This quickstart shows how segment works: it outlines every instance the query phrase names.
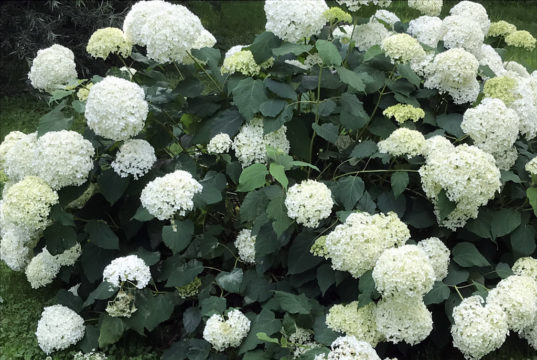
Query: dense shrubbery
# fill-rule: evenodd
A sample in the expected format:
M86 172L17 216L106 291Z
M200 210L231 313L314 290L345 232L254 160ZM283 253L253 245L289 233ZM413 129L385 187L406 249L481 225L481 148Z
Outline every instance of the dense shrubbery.
M535 138L537 134L537 77L515 62L502 62L499 50L483 43L489 34L510 46L535 48L535 39L505 23L491 24L483 6L465 0L451 9L449 17L438 19L442 1L408 2L428 15L404 24L395 14L380 9L372 18L360 18L360 6L370 2L384 7L391 1L338 1L344 8L328 8L324 1L292 2L266 1L267 31L258 35L253 44L233 47L222 57L213 37L187 8L158 1L136 3L126 17L122 29L101 29L90 38L86 51L95 58L119 58L125 67L111 67L105 78L77 79L72 51L58 44L38 52L28 77L35 88L47 92L53 109L40 119L37 133L11 132L0 146L0 166L8 177L0 209L0 258L14 270L24 271L33 289L61 283L55 305L45 308L37 326L37 342L47 354L75 345L85 353L109 348L129 332L150 336L166 359L246 358L363 359L413 355L431 345L476 360L501 347L510 331L537 348L537 268L536 251L537 177ZM82 134L72 131L73 119L83 114L87 122Z

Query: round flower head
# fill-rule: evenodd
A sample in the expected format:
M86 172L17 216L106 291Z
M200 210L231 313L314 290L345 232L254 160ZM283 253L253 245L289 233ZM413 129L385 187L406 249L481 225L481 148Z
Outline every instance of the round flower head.
M290 218L296 220L296 222L310 228L314 228L318 227L320 221L330 216L331 211L334 204L329 188L325 184L312 180L306 180L298 184L296 184L289 188L285 201L285 205L287 209L287 213Z
M407 63L415 60L419 61L425 57L425 52L418 41L408 34L402 33L398 34L392 35L383 40L381 44L381 48L390 59L392 63Z
M487 44L483 44L480 50L474 53L479 62L480 65L484 66L488 66L493 72L497 76L499 76L506 73L506 69L504 68L503 61L501 57L495 49L491 46ZM486 75L482 74L481 75L482 78L487 80L489 79Z
M227 313L227 321L222 315L216 314L212 315L207 321L203 333L203 338L211 344L216 351L222 351L230 347L238 347L242 341L248 334L251 322L240 310L232 310Z
M405 342L411 345L415 345L421 342L429 335L432 330L432 315L427 309L421 298L417 297L411 298L405 296L399 297L395 297L383 298L377 305L375 312L377 327L379 332L389 341L396 344L400 342Z
M454 48L436 55L431 66L432 75L426 79L424 87L437 89L442 93L446 92L453 97L454 103L459 104L475 101L479 93L480 88L476 78L479 66L479 63L475 56L463 49L458 48Z
M352 16L348 13L338 7L332 7L327 10L323 12L323 16L325 17L328 22L333 23L344 22L348 23L352 23Z
M148 17L149 17L163 9L169 8L172 4L159 0L155 0L151 1L139 1L134 4L126 16L123 25L123 31L127 39L134 44L139 45L146 45L142 40L142 35L143 27Z
M14 271L21 271L26 267L30 260L30 252L29 245L33 243L36 239L36 236L14 226L3 226L0 229L0 260L4 261L9 268Z
M430 47L436 47L438 42L440 38L440 31L442 24L442 20L437 17L426 16L422 16L417 18L410 21L408 26L407 32L414 37L420 42Z
M408 104L397 104L387 108L383 111L383 115L390 118L394 117L398 123L403 123L406 121L411 120L416 123L419 119L423 119L425 116L425 112L421 109Z
M434 16L439 16L443 5L443 0L408 0L408 6L417 10L425 15Z
M37 175L37 170L35 165L37 141L37 132L26 135L21 135L19 139L12 138L10 141L11 144L7 146L3 161L4 170L10 181L19 181L28 176Z
M286 136L287 127L283 126L277 130L268 134L264 134L263 125L263 120L259 118L254 118L248 123L242 126L239 132L235 137L232 147L243 168L255 163L264 163L267 161L266 154L267 145L281 151L286 154L290 151L290 144Z
M41 349L47 354L60 350L66 349L70 346L75 344L83 338L85 332L84 319L71 309L62 305L52 305L44 308L37 326L36 334L38 343Z
M252 53L250 50L240 50L229 54L229 56L227 52L222 65L221 72L223 74L233 74L237 72L247 76L251 76L258 75L261 69L261 67L256 63Z
M371 20L381 21L387 24L393 29L396 23L401 21L399 17L395 14L392 12L382 9L378 9L375 13L371 18Z
M439 34L440 35L440 39L444 41L444 46L449 49L462 48L473 53L479 49L483 43L484 39L484 34L480 29L476 19L469 17L456 15L452 15L445 18L442 23Z
M103 275L103 280L112 284L118 288L121 284L121 283L127 281L132 282L136 281L136 288L141 289L147 286L151 278L150 268L145 263L142 259L135 255L128 255L130 256L116 258L108 265L104 268Z
M332 266L335 270L348 271L353 277L358 278L367 271L373 268L377 260L386 249L396 246L402 246L410 237L410 233L406 225L399 219L395 213L391 212L386 215L382 214L371 215L364 213L353 213L348 216L344 224L338 225L326 238L325 245L327 256L332 260Z
M513 98L514 98L513 102L508 106L517 112L520 122L520 129L519 127L520 134L524 136L527 140L531 140L537 136L537 122L534 115L537 113L537 82L530 76L525 77L519 77L517 80L517 86L514 92ZM509 64L505 66L508 70ZM526 73L528 72L522 67Z
M436 135L426 140L423 150L423 154L427 160L433 160L437 156L443 156L443 154L454 151L455 147L448 139L442 136Z
M116 54L124 58L126 58L130 56L132 49L132 44L126 37L121 29L110 27L99 29L93 33L88 42L86 50L90 55L96 58L101 58L104 60L111 54Z
M207 151L212 154L220 154L227 153L232 145L232 141L227 133L221 133L216 135L212 138L207 146Z
M3 141L0 145L0 170L4 170L5 172L5 162L6 156L9 151L19 140L23 139L23 138L27 135L23 133L18 131L11 131L10 133L6 135Z
M530 257L522 257L517 260L513 265L512 270L515 275L526 276L532 278L537 282L537 259Z
M501 21L493 22L491 24L487 35L489 36L496 37L504 37L516 31L517 29L518 28L514 25L503 20L499 20Z
M23 180L11 186L4 195L2 208L4 218L9 222L15 225L26 229L30 231L44 229L48 223L48 217L51 207L58 202L58 194L48 186L45 181L40 178L32 176L28 176Z
M516 78L528 78L531 76L525 66L515 61L511 60L504 63L504 66L508 76L513 76Z
M425 252L434 271L435 277L435 281L440 281L444 279L448 274L448 267L450 260L450 250L446 246L440 239L435 237L432 237L418 242L417 246Z
M98 135L115 141L126 140L136 135L143 129L148 112L148 106L143 89L133 82L112 76L108 76L92 87L86 103L85 111L88 127Z
M384 339L377 330L375 314L375 304L371 303L362 307L358 308L358 302L354 301L346 305L335 305L330 308L326 318L326 325L333 330L348 335L353 336L358 340L367 342L373 346L375 346Z
M28 77L33 87L39 90L50 92L77 80L77 75L73 52L69 49L57 44L55 44L48 48L39 50L36 57L33 61Z
M462 1L453 6L450 10L450 14L460 16L466 17L474 19L479 24L479 28L481 29L483 34L487 34L490 26L490 21L486 10L484 6L478 3L470 1Z
M497 305L503 309L507 316L507 322L510 330L520 332L525 328L531 325L534 321L537 315L537 284L533 278L526 276L512 275L498 282L495 288L490 291L487 298L487 303Z
M357 340L354 336L342 336L344 337L339 337L334 340L331 345L331 351L327 354L320 354L315 357L314 360L380 360L380 358L372 346L366 342Z
M465 299L457 306L453 310L453 314L454 324L451 329L451 333L453 337L453 345L461 351L467 360L476 360L480 359L487 354L501 347L505 340L508 333L507 318L504 312L498 305L492 304L482 305L484 301L481 296L472 296Z
M370 5L374 5L380 7L387 7L391 4L391 0L336 0L337 3L341 5L345 5L350 11L354 12L358 10L363 6Z
M32 258L25 271L27 279L33 289L36 289L47 285L53 282L59 272L61 265L57 257L50 254L46 248L43 248L42 252Z
M256 236L252 236L250 229L242 229L238 235L234 243L235 247L237 248L240 259L246 263L255 264L255 248Z
M271 32L281 39L293 43L299 42L301 39L310 37L319 34L327 21L323 14L327 10L329 9L324 0L293 1L279 0L265 0L264 10L267 20L265 27L266 30Z
M371 47L377 45L381 45L384 39L391 35L391 33L384 25L377 21L371 21L365 24L355 26L354 34L352 31L352 25L349 33L348 34L349 38L352 32L352 38L355 42L355 46L361 51L367 51Z
M422 296L429 292L432 288L435 280L435 273L427 255L421 248L415 245L404 245L398 248L391 248L384 251L377 261L373 270L372 275L375 282L375 286L381 295L385 297L399 295L411 297L417 297Z
M501 100L492 98L485 98L477 107L469 109L465 112L461 126L462 130L471 137L475 145L484 151L493 155L496 159L502 155L505 151L512 148L518 136L519 130L519 118L517 114L514 110L507 108ZM509 165L506 170L514 164L505 164Z
M199 18L184 6L172 4L167 4L167 6L158 6L158 8L142 19L143 23L141 29L139 42L147 48L147 57L161 63L177 62L178 63L191 63L192 61L189 54L192 49L199 49L205 47L211 47L216 43L216 39L203 27Z
M174 172L158 178L148 183L141 193L141 202L148 212L160 220L165 220L172 219L175 213L183 216L194 207L193 198L195 194L202 191L202 185L195 180L190 173L182 170L178 170Z
M78 133L73 131L63 130L48 132L39 138L37 142L38 175L50 185L55 190L68 186L78 186L87 181L88 174L93 168L93 163L92 158L95 152L91 143Z
M398 128L388 138L379 142L378 146L380 153L387 153L393 156L398 156L407 155L411 157L422 154L425 143L425 139L422 133L418 131L405 128Z
M523 48L529 51L531 51L535 48L537 40L527 31L523 30L518 30L520 31L515 31L506 36L505 39L506 44L510 46L519 47Z
M517 80L511 77L507 76L502 76L489 79L485 82L483 91L486 97L496 98L501 100L506 104L504 105L510 106L518 97L515 91L517 88L518 84Z
M111 165L115 172L122 177L126 177L132 175L136 180L145 175L152 167L157 160L154 149L147 141L140 139L132 139L124 142L119 149L114 160Z

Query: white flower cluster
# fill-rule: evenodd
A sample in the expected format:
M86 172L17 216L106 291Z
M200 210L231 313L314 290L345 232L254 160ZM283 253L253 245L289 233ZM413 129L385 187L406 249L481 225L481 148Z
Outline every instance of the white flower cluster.
M371 47L377 45L381 45L382 41L386 38L391 35L391 32L381 23L375 20L368 23L360 25L355 26L355 29L352 38L355 42L355 46L361 51L367 51ZM352 32L352 26L348 26L343 28L347 29L346 35L349 39Z
M444 279L448 274L448 268L450 260L450 250L446 246L440 239L435 237L430 237L432 238L424 239L417 243L417 246L423 250L428 257L431 265L434 271L435 277L435 281L440 281Z
M254 118L249 123L242 126L239 132L235 137L233 142L232 147L243 168L255 163L264 163L267 161L266 154L266 148L269 146L288 154L290 149L290 144L286 136L287 127L283 126L277 130L268 134L264 134L263 125L263 120L260 118Z
M411 157L421 155L425 146L426 141L422 133L418 131L405 128L398 128L386 139L379 142L378 146L380 153L387 153L393 156L398 156L407 155Z
M322 13L329 9L324 0L291 1L281 0L265 0L264 9L267 20L265 27L266 30L271 32L281 39L293 43L299 42L301 39L308 38L319 33L326 23L326 19Z
M151 214L160 220L165 220L172 219L175 213L183 216L194 207L193 198L195 194L202 191L202 185L195 180L190 173L182 170L178 170L174 172L160 177L148 183L142 191L140 199L142 204L148 211Z
M381 48L390 59L392 63L399 63L420 62L425 56L425 52L417 40L405 33L392 35L384 39L381 44Z
M387 10L382 9L378 9L375 13L370 19L371 20L381 21L389 25L393 30L395 23L396 23L402 20L395 14L394 13Z
M517 83L517 87L513 93L514 99L512 103L508 105L511 109L515 110L518 115L520 122L520 134L522 135L528 140L534 139L537 135L537 123L533 114L537 113L537 79L529 76L525 77L518 75L517 77L512 71L507 75L515 77Z
M422 16L417 18L410 21L408 26L407 32L414 37L420 42L430 47L436 47L441 37L440 31L442 26L442 21L440 18L431 16ZM422 3L420 0L418 3Z
M314 360L380 360L380 358L373 347L367 342L358 340L353 336L342 336L344 337L339 337L334 340L331 345L331 351L327 354L320 354L315 356Z
M71 266L77 261L81 254L81 246L77 243L71 248L66 250L62 253L57 255L51 255L49 251L45 248L42 249L42 252L33 257L25 270L26 277L32 288L35 289L48 285L55 279L60 270L61 266Z
M250 229L244 229L239 232L234 243L235 247L237 248L240 259L246 263L255 264L255 248L256 236L252 236Z
M251 321L239 310L234 309L227 313L227 321L222 315L214 314L207 320L203 333L203 338L211 344L216 351L222 351L230 347L237 347L242 343L243 338L247 336L250 329Z
M11 226L8 224L3 224L3 220L0 226L0 260L4 261L9 268L14 271L20 271L24 269L30 260L30 249L37 240L36 234L24 230L15 226Z
M532 278L537 282L537 259L530 257L522 257L517 260L513 265L512 270L514 274L522 276L526 276Z
M442 226L454 230L465 225L468 219L477 217L480 206L485 205L493 198L501 186L499 169L496 167L494 158L476 147L465 144L455 147L448 142L429 139L426 154L427 159L426 164L419 169L423 189L428 197L433 201L438 221ZM441 222L437 205L438 196L442 189L449 200L456 203L456 208Z
M474 19L476 20L483 34L487 34L489 30L490 26L490 21L486 10L484 6L478 3L470 1L465 0L458 3L449 10L451 15L461 16Z
M68 186L77 186L83 184L87 179L89 173L93 168L93 163L92 158L95 152L93 145L80 134L73 131L62 130L60 131L52 131L46 133L37 140L37 148L36 155L38 162L38 175L50 185L55 190Z
M488 66L493 71L496 76L504 75L506 71L504 67L502 58L495 49L491 46L487 44L483 44L479 50L474 53L474 54L478 60L480 65L484 66ZM485 79L489 79L483 74L480 76Z
M36 57L33 61L28 77L33 87L37 89L49 92L73 82L77 80L77 75L73 52L69 48L55 44L48 48L39 50Z
M62 305L54 305L45 307L38 322L36 334L39 346L47 355L55 351L66 349L70 346L75 344L83 338L85 332L84 319L75 312L67 307Z
M431 16L439 16L443 5L443 0L408 0L408 6L415 9L419 11L423 14Z
M150 268L145 263L142 259L135 255L128 255L130 256L120 257L115 259L103 269L103 280L112 284L117 287L120 287L121 283L127 281L131 282L136 281L136 288L141 289L147 286L151 278Z
M451 329L451 333L453 337L453 345L461 351L467 360L476 360L480 359L487 354L499 348L504 342L509 332L507 322L507 318L500 306L488 303L484 306L482 305L484 301L481 296L472 296L465 299L457 306L453 310L453 314L454 324Z
M325 244L328 258L332 259L332 266L335 270L346 271L350 272L353 277L358 278L367 271L373 268L377 260L386 249L403 245L410 237L408 228L398 217L395 213L391 212L386 215L382 214L370 215L366 213L353 213L348 216L344 224L338 225L326 238Z
M366 342L370 344L374 347L383 339L383 335L378 332L376 323L375 310L376 306L374 302L359 308L359 302L355 301L346 305L338 304L331 307L326 317L326 325L332 330L343 333L346 335L354 336L357 340Z
M207 151L212 154L220 154L227 153L232 145L232 141L227 133L220 133L211 138L210 142L207 146Z
M480 25L475 18L465 16L453 15L447 17L443 20L439 35L444 42L444 46L449 49L462 48L467 51L474 53L480 49L483 43L485 35L480 30Z
M293 185L288 189L285 201L285 205L287 209L287 213L290 218L296 220L296 222L310 228L315 228L319 226L320 221L330 216L331 211L334 204L330 189L323 183L308 179L298 184Z
M479 66L479 63L475 56L461 48L453 48L436 55L431 66L431 75L426 79L424 87L437 89L442 93L448 92L456 104L461 104L475 101L480 91L480 87L476 78Z
M494 156L496 163L500 169L508 170L514 163L517 157L516 149L513 146L518 136L519 128L519 119L517 113L513 110L506 107L502 100L491 98L485 98L477 107L468 109L464 114L463 120L461 126L462 130L473 139L475 145L484 151ZM506 158L504 154L508 154L514 150L515 157Z
M108 358L105 353L92 351L88 353L84 353L80 352L74 354L73 359L74 360L107 360Z
M313 335L312 331L295 326L295 332L290 335L288 339L288 344L290 348L293 353L293 359L296 359L310 350L319 347L320 345L312 340Z
M92 85L86 104L85 111L88 127L98 135L115 141L126 140L136 135L143 129L148 112L148 106L143 89L138 85L130 81L112 76L108 76L93 86Z
M127 38L135 44L146 46L147 52L147 57L161 63L175 62L180 63L191 63L190 50L206 47L212 47L216 42L215 37L203 27L199 18L185 7L161 1L153 1L145 2L141 1L135 4L126 16L123 26L123 30Z
M126 177L133 174L134 179L138 179L146 174L157 160L154 149L148 141L141 139L131 139L124 142L119 149L114 160L111 164L111 166L118 175L122 177Z
M87 44L86 51L92 56L96 58L101 58L104 60L111 54L117 54L124 58L126 58L130 56L132 49L132 44L126 37L121 29L110 27L99 29L92 34Z
M404 245L397 248L391 248L384 251L377 261L372 273L376 288L383 297L401 296L404 297L421 297L431 290L435 281L435 273L427 255L421 248L416 245Z
M19 132L12 132L6 136L5 140L2 142L0 156L0 164L5 172L10 181L16 182L25 178L23 177L37 175L37 169L36 158L35 154L37 145L37 134L36 132L26 135Z
M358 10L363 6L370 5L370 4L381 7L387 7L391 4L391 0L336 0L337 3L341 5L345 5L350 11L354 12Z
M537 175L537 157L535 157L525 164L525 169L529 174L533 175Z

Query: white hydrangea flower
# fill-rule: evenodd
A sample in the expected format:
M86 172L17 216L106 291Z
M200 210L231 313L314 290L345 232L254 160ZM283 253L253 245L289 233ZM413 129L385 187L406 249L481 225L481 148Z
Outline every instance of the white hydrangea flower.
M533 323L534 324L532 324L524 329L519 335L528 342L528 344L536 350L537 350L537 315Z
M75 264L78 259L81 255L82 251L81 246L78 242L74 246L64 251L63 253L56 255L56 259L58 263L62 266L71 266Z
M431 16L422 16L417 18L410 21L408 26L407 32L414 37L420 42L426 45L431 47L436 48L437 44L441 37L440 30L442 26L442 21L440 18Z
M375 282L375 286L381 295L385 297L399 295L411 297L416 297L423 296L431 290L434 284L435 278L434 270L426 253L419 247L415 245L404 245L398 248L391 248L384 251L377 261L373 270L372 275Z
M498 53L493 47L487 44L483 44L479 50L474 52L474 54L478 60L480 65L487 66L493 71L496 76L501 76L506 73L501 56ZM487 77L482 75L485 80L489 79Z
M265 27L266 30L271 32L281 39L293 43L299 42L302 38L308 38L319 33L326 23L326 19L322 14L329 9L324 0L289 1L283 0L265 0L264 10L267 20Z
M310 350L318 347L321 345L311 340L313 336L312 331L295 326L295 332L290 335L288 339L290 348L293 353L293 359L296 359Z
M40 178L32 176L28 176L21 181L11 186L4 195L2 208L3 216L7 222L14 224L14 225L31 231L43 229L47 226L49 213L52 206L58 203L58 194L48 186L45 181Z
M147 18L160 11L160 10L168 8L171 4L160 0L154 0L152 1L139 1L135 3L125 17L123 25L123 31L127 39L133 43L133 44L145 46L145 44L142 40L142 32Z
M526 276L512 275L498 282L495 288L490 291L487 298L487 303L500 306L507 315L507 322L510 330L520 332L532 324L537 316L537 284L533 278Z
M395 23L396 23L401 21L399 17L395 14L394 13L387 10L382 9L378 9L375 13L371 18L371 20L374 20L381 21L390 25L393 30Z
M81 340L84 336L85 330L84 319L68 307L61 305L54 305L45 307L38 322L36 334L39 346L46 354L65 349Z
M242 229L239 233L234 243L235 247L237 248L240 259L246 263L255 264L255 248L256 236L252 236L250 229Z
M207 146L207 151L212 154L220 154L227 153L231 147L232 143L232 141L227 133L220 133L211 138L211 139L208 145Z
M0 170L5 170L4 166L5 162L6 156L9 151L19 140L23 139L23 138L27 135L19 131L11 131L10 133L6 135L3 141L0 145Z
M529 78L530 76L529 72L528 71L523 65L517 62L512 60L513 61L508 61L504 63L505 70L511 73L512 74L507 74L514 77Z
M71 50L58 44L55 44L48 48L39 50L36 57L33 61L28 77L33 87L39 90L50 92L60 87L76 81L77 77L76 66L74 60L74 55Z
M456 104L461 104L475 101L480 91L480 87L476 78L479 66L479 63L475 56L461 48L453 48L436 55L431 66L432 75L427 78L424 85L427 88L433 88L438 89L440 93L449 93Z
M296 220L296 222L310 228L315 228L319 226L320 221L330 216L331 211L334 204L330 190L325 184L312 180L308 179L292 186L288 189L285 201L285 205L287 209L287 213L290 218Z
M283 126L277 130L268 134L264 134L263 127L263 120L260 118L254 118L248 123L242 126L239 132L235 137L233 142L232 147L243 168L255 163L264 163L267 161L266 154L266 148L269 146L282 151L283 153L288 154L290 149L290 144L286 136L287 127Z
M535 157L528 162L527 162L525 166L525 170L532 175L537 175L537 157Z
M135 255L128 255L130 256L120 257L115 259L103 269L103 280L112 284L117 287L119 287L121 283L127 281L132 282L136 282L136 288L141 289L147 286L151 278L150 268L145 263L142 259Z
M377 327L379 332L384 335L387 340L393 343L405 342L411 345L415 345L421 342L429 335L433 328L432 315L427 309L421 297L409 298L405 296L400 297L396 296L382 299L377 305L375 311Z
M507 322L507 318L503 310L498 305L492 304L482 305L484 301L481 296L472 296L465 299L457 306L453 310L453 314L454 324L451 329L451 333L453 337L453 345L461 351L467 360L476 360L480 359L487 354L501 347L505 340L509 332Z
M88 127L94 131L97 135L117 141L126 140L136 135L143 129L148 112L148 105L145 99L144 90L136 84L127 80L112 76L108 76L93 86L92 85L86 104L85 111Z
M450 14L460 16L466 17L474 19L478 23L481 30L483 34L487 34L489 30L490 26L490 21L486 10L484 6L478 3L470 1L462 1L453 6L450 10Z
M57 256L51 255L45 246L42 251L42 252L32 258L25 271L26 276L32 288L35 289L48 285L54 280L59 272L61 265L58 260Z
M331 351L327 354L320 354L315 356L314 360L381 360L380 358L372 346L368 342L358 340L353 336L343 336L335 339L331 345Z
M450 260L450 250L446 246L439 238L435 237L431 237L423 240L417 243L417 246L421 248L425 252L434 271L435 275L435 281L440 281L444 279L448 274L448 268Z
M381 7L387 7L391 4L391 0L336 0L337 3L341 5L345 5L350 11L354 12L358 10L363 6L370 5L370 4Z
M419 11L423 14L431 16L439 16L443 5L443 0L408 0L408 6L415 9Z
M86 182L89 173L93 168L93 163L92 158L95 153L93 145L80 134L73 131L62 130L58 131L47 132L37 140L36 165L38 176L47 182L53 189L57 190L67 186L78 186Z
M28 232L13 226L9 226L7 229L1 228L0 231L0 260L4 261L9 268L14 271L21 271L26 267L30 260L30 250L27 245L36 239L29 237Z
M227 313L227 321L222 315L214 314L207 320L203 333L203 338L210 343L216 351L222 351L230 347L238 347L241 343L243 339L247 336L250 329L250 320L239 310L234 309Z
M133 175L134 179L138 179L146 174L157 160L154 149L148 141L141 139L130 139L123 143L116 154L115 160L111 164L111 166L118 175L122 177L128 177L129 175Z
M448 139L439 135L437 135L430 138L425 141L425 145L423 149L423 154L427 160L433 159L437 156L443 156L443 154L453 151L455 147Z
M395 213L391 212L386 215L382 214L370 215L366 213L353 213L348 216L344 224L338 225L326 238L325 244L328 255L332 262L332 266L335 270L346 271L350 272L353 277L358 278L367 271L373 268L377 260L386 249L396 246L401 246L411 237L408 228L398 217Z
M405 33L401 33L392 35L384 39L381 44L381 48L390 59L392 63L400 63L419 62L423 60L426 56L425 52L417 40Z
M445 18L440 29L440 37L444 42L444 46L449 49L462 48L472 53L478 52L483 43L485 35L480 30L479 24L476 19L469 17L454 15Z
M104 60L111 54L116 54L124 58L128 58L131 54L132 48L132 44L126 37L122 30L114 27L109 27L96 30L91 36L86 47L86 51L92 56L96 58L101 58Z
M147 57L161 63L177 62L178 63L191 63L192 61L189 54L192 49L197 49L205 47L213 47L217 40L203 27L199 18L184 6L166 3L167 5L152 6L150 11L142 16L139 15L135 17L134 21L140 21L141 23L129 25L135 27L142 27L139 33L140 37L136 40L142 45L145 45L147 50Z
M387 153L393 156L398 156L407 155L411 157L421 155L425 146L426 141L422 133L418 131L405 128L399 128L393 131L387 139L383 140L378 143L379 152L383 153Z
M354 34L352 31L352 25L349 33L347 32L349 38L352 32L352 38L355 42L355 46L361 51L367 51L371 47L376 45L380 45L384 39L391 35L391 33L384 25L377 21L371 21L365 24L355 26Z
M191 211L194 207L193 198L195 194L202 191L202 185L195 180L190 173L182 170L178 170L174 172L160 177L148 183L142 191L140 199L143 206L147 209L149 213L161 220L165 220L172 219L176 212L181 216L185 215L187 211Z
M92 351L90 352L85 354L81 352L75 353L73 357L73 360L107 360L108 358L105 353Z
M510 104L508 106L517 112L520 122L520 134L524 136L528 140L534 139L537 135L537 123L534 116L537 112L537 87L534 88L535 83L532 77L522 78L524 77L516 77L517 86L513 93L514 101Z
M493 198L501 186L499 169L496 167L494 158L489 154L476 147L465 144L456 147L440 142L440 146L433 148L426 154L427 160L426 164L419 169L423 189L428 197L432 200L435 206L435 213L441 226L454 230L465 225L468 219L477 218L479 207L487 204L489 200ZM447 197L450 201L457 203L456 207L443 221L439 221L439 214L436 202L438 195L443 188Z
M513 147L519 132L519 118L516 112L505 105L502 100L493 98L485 98L477 107L468 109L464 114L461 126L462 130L474 140L474 144L481 149L497 158ZM504 170L508 170L514 163L509 164Z
M6 152L3 161L4 170L10 181L18 182L28 176L37 175L37 170L35 166L37 139L37 133L35 132L30 134L22 136L17 135L18 140L13 139L11 145L7 146Z
M371 303L359 308L359 302L355 301L346 305L340 304L334 305L330 308L326 318L326 325L332 330L343 333L346 335L354 336L357 340L367 342L374 347L383 340L383 336L377 330L375 314L375 303Z
M515 275L526 276L532 278L537 282L537 259L530 257L524 257L517 259L512 268L512 270Z

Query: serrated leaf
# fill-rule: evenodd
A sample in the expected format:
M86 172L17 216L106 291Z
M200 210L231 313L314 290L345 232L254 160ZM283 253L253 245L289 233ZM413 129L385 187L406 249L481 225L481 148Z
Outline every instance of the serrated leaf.
M521 224L521 214L514 209L508 208L503 208L493 213L491 225L491 232L493 239L510 234L512 232Z
M323 61L324 64L329 65L333 65L337 66L341 65L342 61L341 55L339 53L336 47L332 42L325 40L317 40L315 45L318 51L318 54Z
M239 178L239 186L237 187L237 191L242 192L248 192L263 186L265 185L265 177L269 174L265 165L260 163L251 165L243 170Z
M239 111L234 108L230 108L218 112L213 116L207 120L204 121L200 129L199 128L192 139L192 143L199 144L207 144L216 135L220 133L226 133L232 138L237 134L243 123L243 119Z
M511 268L508 264L504 263L498 263L495 270L499 277L503 279L513 275L513 272Z
M129 177L123 178L116 174L113 169L107 169L98 177L99 190L108 202L112 205L116 203L121 197L127 188L130 182Z
M402 77L406 79L412 84L419 88L421 83L421 79L420 78L411 68L409 64L397 64L397 69L399 73Z
M144 291L137 293L136 300L137 311L129 317L124 320L129 327L134 329L139 333L143 335L144 333L144 328L152 332L159 324L169 319L173 312L174 307L173 294L160 294L154 295L150 290L146 289Z
M248 48L252 53L256 62L256 63L260 64L269 59L272 55L274 49L280 47L282 41L271 32L264 32L257 35L256 36L252 44Z
M268 99L268 100L264 102L260 105L259 109L262 115L268 117L274 117L278 115L284 108L287 104L287 102L283 100L277 99Z
M259 340L271 343L278 344L279 344L279 340L277 338L273 338L269 337L266 333L262 332L258 332L257 334L256 332L256 336Z
M391 185L394 196L396 198L405 190L409 183L409 177L407 172L399 171L398 172L394 172L391 177Z
M246 119L252 119L259 110L261 104L268 100L262 80L249 78L244 79L239 81L236 86L232 89L233 101L241 114Z
M372 302L374 297L376 293L375 283L372 274L372 270L369 270L362 275L359 280L359 286L358 307L362 307Z
M467 242L463 242L456 244L452 251L453 260L459 265L463 267L470 267L475 266L480 267L489 266L490 264L486 258L481 254L474 244Z
M248 351L254 349L257 345L263 342L257 338L256 334L259 332L264 332L269 336L281 330L281 321L275 318L275 314L271 311L264 308L252 321L250 330L247 336L242 343L239 349L239 354L243 354Z
M187 333L191 333L195 331L201 321L201 315L200 310L196 307L190 307L183 312L183 325Z
M67 102L68 101L64 100L53 109L53 110L42 116L39 120L37 131L38 138L48 132L54 131L67 130L71 129L73 121L73 116L67 116L61 111L67 106Z
M453 286L467 281L469 277L469 272L460 268L459 266L453 263L450 263L448 267L448 274L444 281L445 284Z
M211 296L200 301L201 309L201 314L204 316L209 317L215 314L222 314L226 308L226 299L222 297Z
M140 206L137 210L133 217L130 219L133 220L133 219L141 222L146 222L151 220L154 219L154 216L149 213L147 209L146 209L142 206Z
M533 209L534 215L537 216L537 187L531 187L527 189L526 193L530 204Z
M331 267L331 266L327 264L323 264L318 268L316 273L317 277L317 281L322 294L323 296L330 287L330 286L335 283L335 275L334 271Z
M380 45L374 45L368 49L364 55L364 62L366 62L381 54L383 54L383 50L381 49Z
M314 240L311 234L302 232L294 238L289 251L287 263L288 265L288 274L299 274L313 268L323 261L322 257L317 257L310 253L310 249L313 244Z
M341 94L341 102L340 123L347 129L351 130L355 130L363 128L369 121L369 116L364 109L363 104L354 94L346 93Z
M42 236L46 239L47 249L51 255L58 255L71 248L76 244L77 240L77 235L75 229L72 227L62 225L58 223L54 223L45 229Z
M286 83L282 83L269 78L265 78L264 83L265 87L275 94L283 98L296 101L297 99L297 94L294 89L290 85Z
M192 282L198 274L199 275L203 270L203 264L197 260L190 260L190 261L181 265L177 266L172 265L173 269L169 274L166 284L167 287L179 287L184 286ZM174 258L170 258L166 261L172 261L173 263Z
M283 43L280 47L272 49L272 52L274 56L280 56L292 53L292 54L297 55L307 52L313 48L313 46L311 45L298 44L288 43Z
M532 255L537 247L536 243L537 235L537 231L534 227L529 224L522 224L511 234L510 239L511 245L514 253L521 256L528 256Z
M439 115L436 119L438 126L443 129L448 133L455 136L455 137L460 138L465 135L461 128L461 125L463 118L462 114L452 113L450 114L445 114Z

